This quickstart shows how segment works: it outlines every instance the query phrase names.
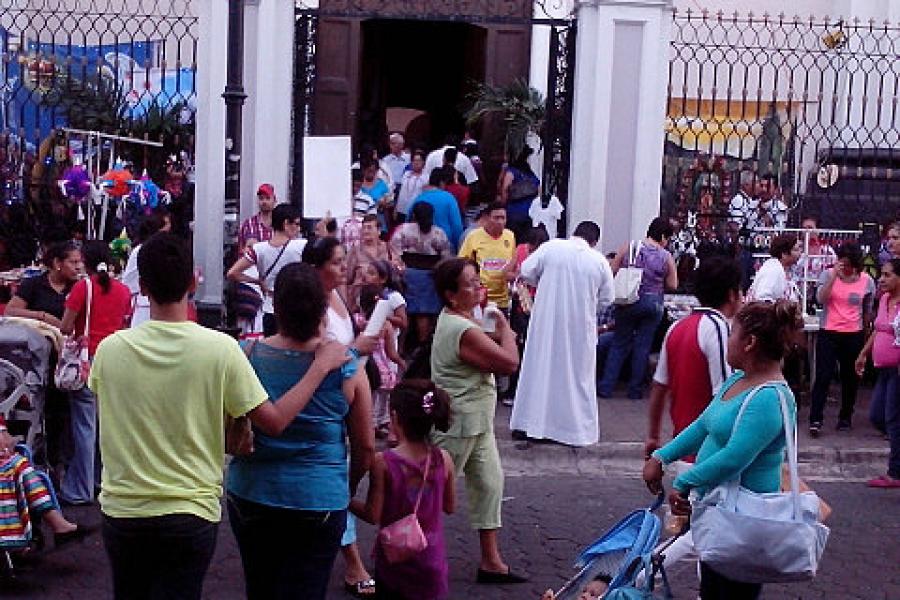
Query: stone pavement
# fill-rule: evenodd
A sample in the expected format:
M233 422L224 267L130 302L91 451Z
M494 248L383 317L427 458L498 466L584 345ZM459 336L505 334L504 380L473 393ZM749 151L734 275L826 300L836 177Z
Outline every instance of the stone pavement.
M535 599L548 587L558 588L573 571L571 564L579 550L630 511L650 503L652 499L639 479L646 401L600 400L602 443L596 447L576 449L557 445L511 441L508 430L509 409L499 407L496 425L506 479L501 547L509 564L532 577L531 583L502 589L473 584L478 557L476 534L467 526L463 484L458 513L446 519L446 535L451 567L452 598L485 599ZM827 425L824 437L811 441L800 428L801 472L836 509L831 521L832 533L819 577L812 583L767 586L764 599L858 598L867 600L900 598L900 552L895 541L900 538L900 493L869 489L858 482L885 471L887 443L866 424L866 397L863 392L853 432L837 434ZM0 598L57 599L103 599L111 597L110 576L99 535L94 533L83 544L45 553L30 571L22 571L16 583L0 583ZM215 558L206 581L205 598L226 600L242 598L243 584L239 555L227 523L222 524ZM696 598L694 567L683 565L670 572L676 598ZM90 526L100 523L97 508L66 509L69 516ZM342 564L339 558L332 576L331 598L345 598L341 584ZM370 526L360 526L362 552L367 559L375 532ZM833 424L836 406L829 403L827 417ZM805 411L801 411L800 424L804 423Z

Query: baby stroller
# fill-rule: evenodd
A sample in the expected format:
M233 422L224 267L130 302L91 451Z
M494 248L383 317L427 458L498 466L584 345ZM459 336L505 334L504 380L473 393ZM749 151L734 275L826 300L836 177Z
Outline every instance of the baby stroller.
M608 580L608 586L602 598L606 599L627 598L673 598L662 564L664 551L683 531L658 546L662 522L655 512L663 503L665 496L661 493L652 505L646 508L633 511L580 553L575 563L578 572L555 594L555 600L576 600L583 588L596 579ZM662 580L661 596L653 596L657 575Z
M0 318L0 413L6 420L10 433L23 441L35 454L39 464L46 464L44 434L44 411L47 387L50 381L51 354L54 348L53 342L40 331L17 319Z

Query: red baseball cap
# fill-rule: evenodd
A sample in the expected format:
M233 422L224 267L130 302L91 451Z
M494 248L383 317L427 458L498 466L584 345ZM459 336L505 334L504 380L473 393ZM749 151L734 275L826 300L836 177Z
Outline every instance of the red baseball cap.
M275 193L274 188L271 184L265 183L260 185L257 192L257 196L265 196L271 198L275 198Z

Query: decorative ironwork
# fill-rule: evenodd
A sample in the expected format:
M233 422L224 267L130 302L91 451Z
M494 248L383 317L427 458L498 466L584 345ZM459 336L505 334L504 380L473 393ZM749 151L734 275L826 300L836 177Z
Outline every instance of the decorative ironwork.
M311 133L314 120L313 106L316 78L316 41L318 25L318 16L315 10L300 10L295 13L295 44L293 118L293 132L294 140L292 194L293 203L300 204L303 186L303 138Z
M166 174L165 157L185 151L192 156L195 104L198 25L190 0L33 0L0 3L0 203L8 206L28 201L32 222L47 221L61 223L73 207L54 209L50 215L34 214L38 204L51 204L59 200L52 174L66 166L70 153L87 152L86 147L71 143L63 151L52 132L62 126L162 141L163 148L146 150L116 145L116 153L134 161L139 169L151 168L151 174L161 185Z
M737 191L740 171L751 171L758 177L772 173L780 185L781 196L795 224L807 212L820 216L821 226L855 228L861 223L896 216L900 201L900 27L871 21L761 16L686 11L674 13L669 75L662 206L664 212L684 222L690 214L700 237L722 237L728 218L728 201Z
M543 146L544 158L542 182L545 194L555 195L563 204L567 206L571 148L572 115L573 111L576 37L576 20L571 20L551 25L547 90L547 105ZM565 228L565 220L559 220L559 226L561 230Z

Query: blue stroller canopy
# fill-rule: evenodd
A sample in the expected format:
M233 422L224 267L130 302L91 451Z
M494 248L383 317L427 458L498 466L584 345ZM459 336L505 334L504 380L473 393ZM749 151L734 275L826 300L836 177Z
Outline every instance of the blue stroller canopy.
M617 523L603 535L583 550L575 561L575 567L580 570L557 594L558 600L564 600L577 597L580 589L601 574L608 575L610 579L608 592L624 585L631 585L637 573L633 566L635 562L653 551L659 541L661 529L660 518L654 513L662 504L665 495L661 494L650 507L633 511Z

